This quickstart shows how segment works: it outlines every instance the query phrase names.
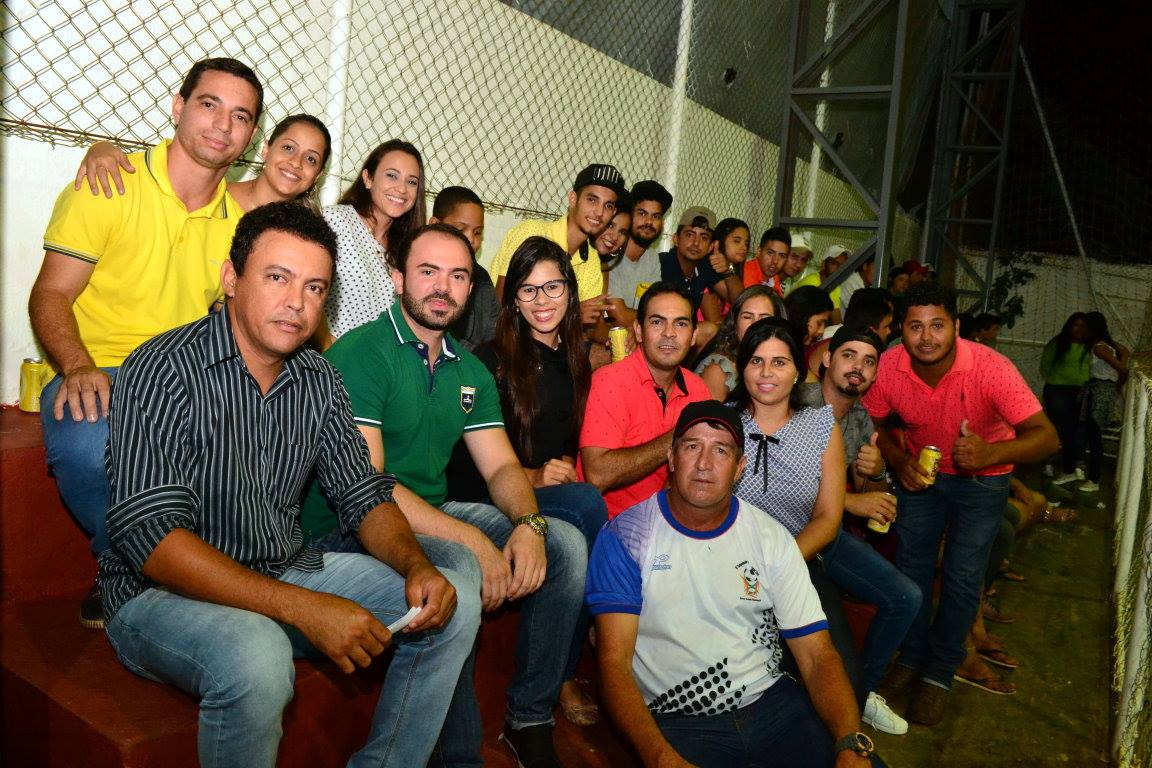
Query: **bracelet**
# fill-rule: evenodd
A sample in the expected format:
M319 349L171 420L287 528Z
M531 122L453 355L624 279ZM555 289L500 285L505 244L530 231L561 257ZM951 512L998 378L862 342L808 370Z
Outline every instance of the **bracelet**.
M883 480L887 478L887 473L886 468L880 471L877 475L868 477L866 479L873 482L878 482Z

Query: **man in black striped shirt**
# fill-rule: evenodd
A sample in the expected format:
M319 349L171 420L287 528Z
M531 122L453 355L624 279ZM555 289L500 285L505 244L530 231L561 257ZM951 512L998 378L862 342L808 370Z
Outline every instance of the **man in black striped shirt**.
M393 478L374 471L337 373L321 356L302 347L315 330L331 279L336 239L322 219L293 202L257 208L242 219L220 277L228 301L225 310L147 341L124 362L113 392L108 456L111 496L108 527L112 548L101 556L101 580L110 641L129 670L177 686L201 698L199 755L201 766L274 766L281 732L281 713L293 691L293 656L328 656L346 672L366 666L390 644L397 646L366 745L348 764L408 767L426 764L479 623L479 598L472 589L455 592L451 570L441 574L428 562L392 497ZM326 553L303 547L299 519L300 493L312 473L336 506L342 529L357 535L369 555ZM405 615L410 605L421 609L402 634L393 635L385 625Z

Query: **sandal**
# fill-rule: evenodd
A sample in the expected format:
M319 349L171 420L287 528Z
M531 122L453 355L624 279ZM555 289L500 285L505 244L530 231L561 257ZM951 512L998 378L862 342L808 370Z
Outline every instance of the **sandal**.
M558 703L565 718L574 725L584 727L594 725L600 721L599 706L581 690L574 680L573 682L580 694L577 701L565 701L561 699Z
M995 623L1004 624L1011 624L1016 621L1016 617L1003 612L989 601L985 599L982 609L984 619Z
M1020 665L1019 660L1002 650L995 648L978 648L976 651L978 656L988 663L1001 668L1012 670L1017 669Z
M567 720L576 726L585 727L593 725L599 722L600 718L598 705L594 703L586 704L568 704L560 703L561 710Z
M994 675L989 677L971 677L963 676L957 673L953 676L955 681L967 684L996 695L1014 695L1016 691L1015 685Z
M1049 506L1045 510L1041 515L1039 522L1055 524L1070 523L1076 521L1078 516L1076 511L1068 508Z
M1021 583L1027 580L1025 576L1008 568L1000 570L997 576L1011 582Z

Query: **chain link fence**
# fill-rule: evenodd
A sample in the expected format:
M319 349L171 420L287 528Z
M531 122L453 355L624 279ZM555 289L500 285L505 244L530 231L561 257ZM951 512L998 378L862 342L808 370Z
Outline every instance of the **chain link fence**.
M491 207L536 216L559 215L575 172L592 161L616 163L629 182L647 177L662 180L677 196L672 216L688 205L706 205L722 216L743 217L757 234L770 224L777 168L789 2L638 0L625 4L596 0L476 0L335 0L331 2L150 0L46 3L15 0L7 5L3 22L2 131L51 142L83 145L106 138L128 147L148 146L170 133L170 96L191 64L207 56L232 56L252 65L266 86L265 131L286 115L306 111L325 120L335 142L321 198L329 203L355 175L369 150L389 137L410 140L424 152L429 193L455 183L473 188ZM814 183L820 208L837 211L851 210L853 193L843 182L824 172ZM901 217L905 248L915 249L914 223ZM858 232L838 238L854 246ZM830 243L839 233L821 233Z

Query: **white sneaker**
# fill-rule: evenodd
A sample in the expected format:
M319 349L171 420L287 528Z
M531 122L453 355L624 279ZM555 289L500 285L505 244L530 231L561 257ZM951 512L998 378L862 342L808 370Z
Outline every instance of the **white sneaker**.
M1099 491L1099 484L1091 481L1087 481L1078 486L1079 492L1092 493Z
M1074 472L1072 473L1068 473L1062 474L1051 481L1054 485L1060 486L1083 479Z
M895 735L902 735L907 733L909 727L907 721L900 717L887 705L886 700L875 692L870 692L866 701L862 717L862 721L880 731Z

